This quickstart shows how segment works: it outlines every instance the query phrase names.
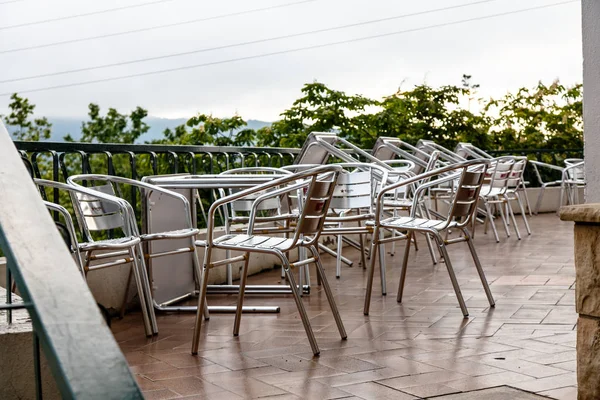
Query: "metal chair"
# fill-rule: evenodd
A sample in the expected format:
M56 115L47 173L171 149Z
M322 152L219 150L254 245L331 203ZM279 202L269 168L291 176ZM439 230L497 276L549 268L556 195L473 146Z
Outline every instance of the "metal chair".
M417 232L426 233L432 236L444 258L447 269L463 315L468 317L468 312L445 245L466 241L470 250L490 305L494 307L494 300L492 295L467 227L471 221L477 208L480 191L490 162L486 160L469 160L434 170L386 187L378 194L372 247L376 252L379 246L395 239L391 238L380 239L380 234L383 229L394 229L407 232L408 239ZM443 219L418 218L417 213L419 199L433 186L452 181L456 181L447 213ZM417 188L413 200L414 204L409 217L396 217L386 218L382 216L383 203L386 192L392 191L399 187L429 180ZM365 297L364 314L368 316L369 312L376 258L372 257L369 272ZM398 292L397 301L401 303L403 293L410 247L407 242L404 255ZM463 237L451 239L445 239L442 235L450 229L462 230Z
M254 252L265 253L277 256L281 261L312 349L315 356L320 353L292 271L296 267L315 263L326 295L342 339L346 339L346 333L316 247L322 230L335 187L336 180L342 167L329 165L316 167L251 188L217 200L211 205L208 214L208 220L205 256L198 309L201 310L205 305L209 272L214 267L244 260L241 278L233 334L237 336L239 332L244 296L248 273L249 253ZM304 193L297 225L291 238L253 235L255 220L258 208L262 202L274 197L302 189ZM214 238L213 232L216 209L248 196L252 196L258 193L265 193L254 200L250 215L247 234L232 234ZM305 248L311 253L312 257L293 263L286 257L286 253L299 247ZM241 256L216 261L212 258L214 249L226 249L244 252ZM197 354L198 350L202 317L201 312L197 313L192 346L192 354Z
M479 158L486 159L492 159L496 158L483 150L475 146L470 143L461 142L455 148L454 152L465 159L475 159ZM530 183L525 181L524 176L525 169L524 168L521 174L521 178L519 183L515 190L523 194L525 201L526 206L530 216L533 215L528 196L527 190L527 186ZM539 178L539 172L537 172L537 168L535 167ZM525 158L526 162L528 160ZM528 230L529 233L529 227Z
M534 160L530 160L529 162L532 166L534 170L535 175L540 185L540 190L533 213L537 215L539 211L542 204L544 194L547 187L560 186L562 193L562 188L563 176L564 168L554 165ZM555 174L560 172L561 179L549 180L545 180L542 176L540 169L548 171L554 171ZM562 199L559 199L559 204L557 208L558 213L558 209L562 203Z
M261 203L257 210L263 215L255 217L255 223L268 224L273 226L263 226L255 228L254 234L284 234L287 238L293 230L290 224L298 219L298 213L292 206L290 198L286 196L285 200L280 196L269 199ZM257 194L243 198L233 202L222 208L225 225L225 234L229 234L233 232L240 233L245 231L245 227L240 227L232 229L232 225L237 224L247 224L249 221L249 216L254 200L262 194L257 192ZM268 167L243 167L222 172L221 175L244 174L242 175L257 174L266 174L289 175L293 173L285 169ZM226 273L227 284L231 285L233 280L232 265L228 263ZM220 189L219 193L221 197L234 194L242 190L240 189L231 189L227 191ZM230 250L226 250L226 257L231 258ZM285 275L282 266L282 279Z
M520 213L527 231L528 235L531 235L531 230L527 218L527 216L524 205L521 199L520 193L526 193L524 179L524 174L528 160L526 156L514 157L515 161L511 171L509 180L507 185L507 189L504 195L508 202L508 207L510 207L510 201L516 201L519 207ZM520 234L515 224L516 232L520 239Z
M179 254L191 253L197 289L199 288L200 266L196 249L196 237L199 231L193 224L189 202L183 195L155 185L126 178L115 176L92 174L70 176L66 181L71 185L79 187L84 183L96 182L103 183L99 186L90 186L89 189L101 191L115 196L122 197L120 185L128 185L137 189L142 193L142 199L147 192L154 192L172 199L182 205L185 213L185 225L175 230L156 232L151 232L151 227L147 228L148 232L139 233L136 216L131 207L129 223L131 232L140 239L142 246L140 246L141 251L148 264L149 280L154 288L162 282L154 282L152 275L152 259L160 257L171 256ZM161 311L178 311L177 307L170 304L182 299L177 298L158 304L150 291L149 298L154 307ZM205 308L205 315L208 319L208 312ZM81 202L83 199L78 198Z
M150 289L143 261L143 257L140 246L140 239L135 232L131 230L130 222L132 210L130 205L121 199L99 191L52 181L38 179L34 179L35 184L41 188L49 188L61 190L69 193L70 197L77 219L83 241L76 244L77 250L80 254L81 268L84 278L91 271L127 264L131 264L131 268L139 296L146 335L151 336L157 332L155 315L149 298ZM106 232L110 230L123 232L123 236L110 239L94 240L91 232ZM50 209L68 214L64 207L55 204L47 205ZM68 221L72 221L69 214Z
M565 167L562 174L561 189L559 204L559 206L563 204L566 195L567 204L579 204L579 189L585 186L585 165L583 159L569 158L571 159L565 159Z
M514 220L514 214L506 196L511 178L512 169L515 164L515 158L511 156L503 156L490 161L491 166L487 172L486 181L482 188L479 196L483 203L485 208L484 210L478 210L485 216L484 225L484 233L487 233L487 225L491 225L496 242L499 242L499 236L494 222L495 216L494 211L497 211L500 215L507 237L510 237L509 226L505 214L505 210L513 220L513 227L517 234L518 239L520 239L520 234ZM475 225L474 222L472 232L474 236Z

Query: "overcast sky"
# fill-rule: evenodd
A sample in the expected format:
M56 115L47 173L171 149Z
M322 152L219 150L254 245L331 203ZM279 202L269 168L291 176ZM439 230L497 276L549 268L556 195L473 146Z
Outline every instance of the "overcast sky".
M95 102L104 108L111 106L125 112L139 105L149 110L150 115L165 117L188 117L198 112L227 116L237 113L247 119L273 120L299 96L302 84L316 80L349 93L377 97L393 93L400 84L404 89L425 82L432 85L459 84L463 73L472 74L482 96L499 95L521 86L533 86L540 79L548 83L557 78L566 83L581 82L582 76L581 34L581 7L578 1L543 9L420 30L424 27L558 3L562 0L500 0L484 2L476 0L269 0L171 1L131 0L78 1L56 0L0 0L0 81L229 45L392 17L457 5L476 3L469 6L320 33L112 67L0 84L0 93L22 92L37 106L36 115L85 117L89 102ZM248 57L400 31L408 32L367 40L125 79L25 93L30 90ZM13 52L5 51L223 15L241 13L221 18L93 40ZM28 23L129 6L143 6L38 24ZM6 113L9 97L0 95L0 113ZM242 14L244 11L286 4L290 6Z

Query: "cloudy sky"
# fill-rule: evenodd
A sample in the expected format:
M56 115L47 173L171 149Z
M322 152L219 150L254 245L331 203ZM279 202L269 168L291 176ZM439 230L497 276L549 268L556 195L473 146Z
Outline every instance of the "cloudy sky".
M482 96L500 95L519 86L534 86L539 79L548 82L558 78L565 83L580 82L582 74L580 2L559 0L303 0L224 0L211 2L188 0L78 0L0 0L0 113L5 113L11 92L20 92L38 106L35 113L46 116L81 117L86 115L88 103L93 102L125 112L139 105L149 110L150 115L165 117L188 117L198 112L227 116L237 113L247 119L273 120L298 97L302 84L316 80L340 90L376 97L392 93L400 84L404 88L425 82L432 85L459 84L463 73L472 74Z

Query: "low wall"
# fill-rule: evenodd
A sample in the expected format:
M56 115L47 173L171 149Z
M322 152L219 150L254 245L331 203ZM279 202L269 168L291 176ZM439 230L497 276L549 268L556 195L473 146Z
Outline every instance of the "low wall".
M5 311L0 311L0 368L0 399L6 400L17 399L35 399L35 382L33 352L33 338L31 322L26 310L14 310L13 315L13 324L7 325ZM61 399L61 397L42 352L41 361L42 395L44 399ZM4 301L6 291L0 286L0 299ZM15 296L14 301L18 302L22 300Z

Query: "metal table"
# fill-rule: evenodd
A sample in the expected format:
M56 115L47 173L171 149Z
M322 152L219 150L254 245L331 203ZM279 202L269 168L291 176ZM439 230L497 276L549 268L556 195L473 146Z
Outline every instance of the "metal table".
M153 295L156 309L164 311L196 311L197 306L174 306L174 304L197 295L196 279L194 275L191 254L186 253L163 258L152 259L149 263L153 280ZM191 205L192 219L196 224L196 191L202 189L240 189L249 188L285 176L283 175L180 175L146 176L142 181L175 191L185 196ZM148 233L161 231L181 229L186 217L180 203L154 192L145 192L142 201L142 222L143 230ZM289 285L246 285L246 294L283 294L292 293ZM231 285L231 271L228 270L228 285L209 285L208 294L234 294L239 292L239 285ZM243 306L244 313L254 312L279 313L279 306ZM235 312L236 306L209 306L209 312ZM304 294L310 291L309 278L304 286L300 280ZM153 247L153 251L160 251L161 242L149 243ZM172 265L177 265L177 274L173 273Z

